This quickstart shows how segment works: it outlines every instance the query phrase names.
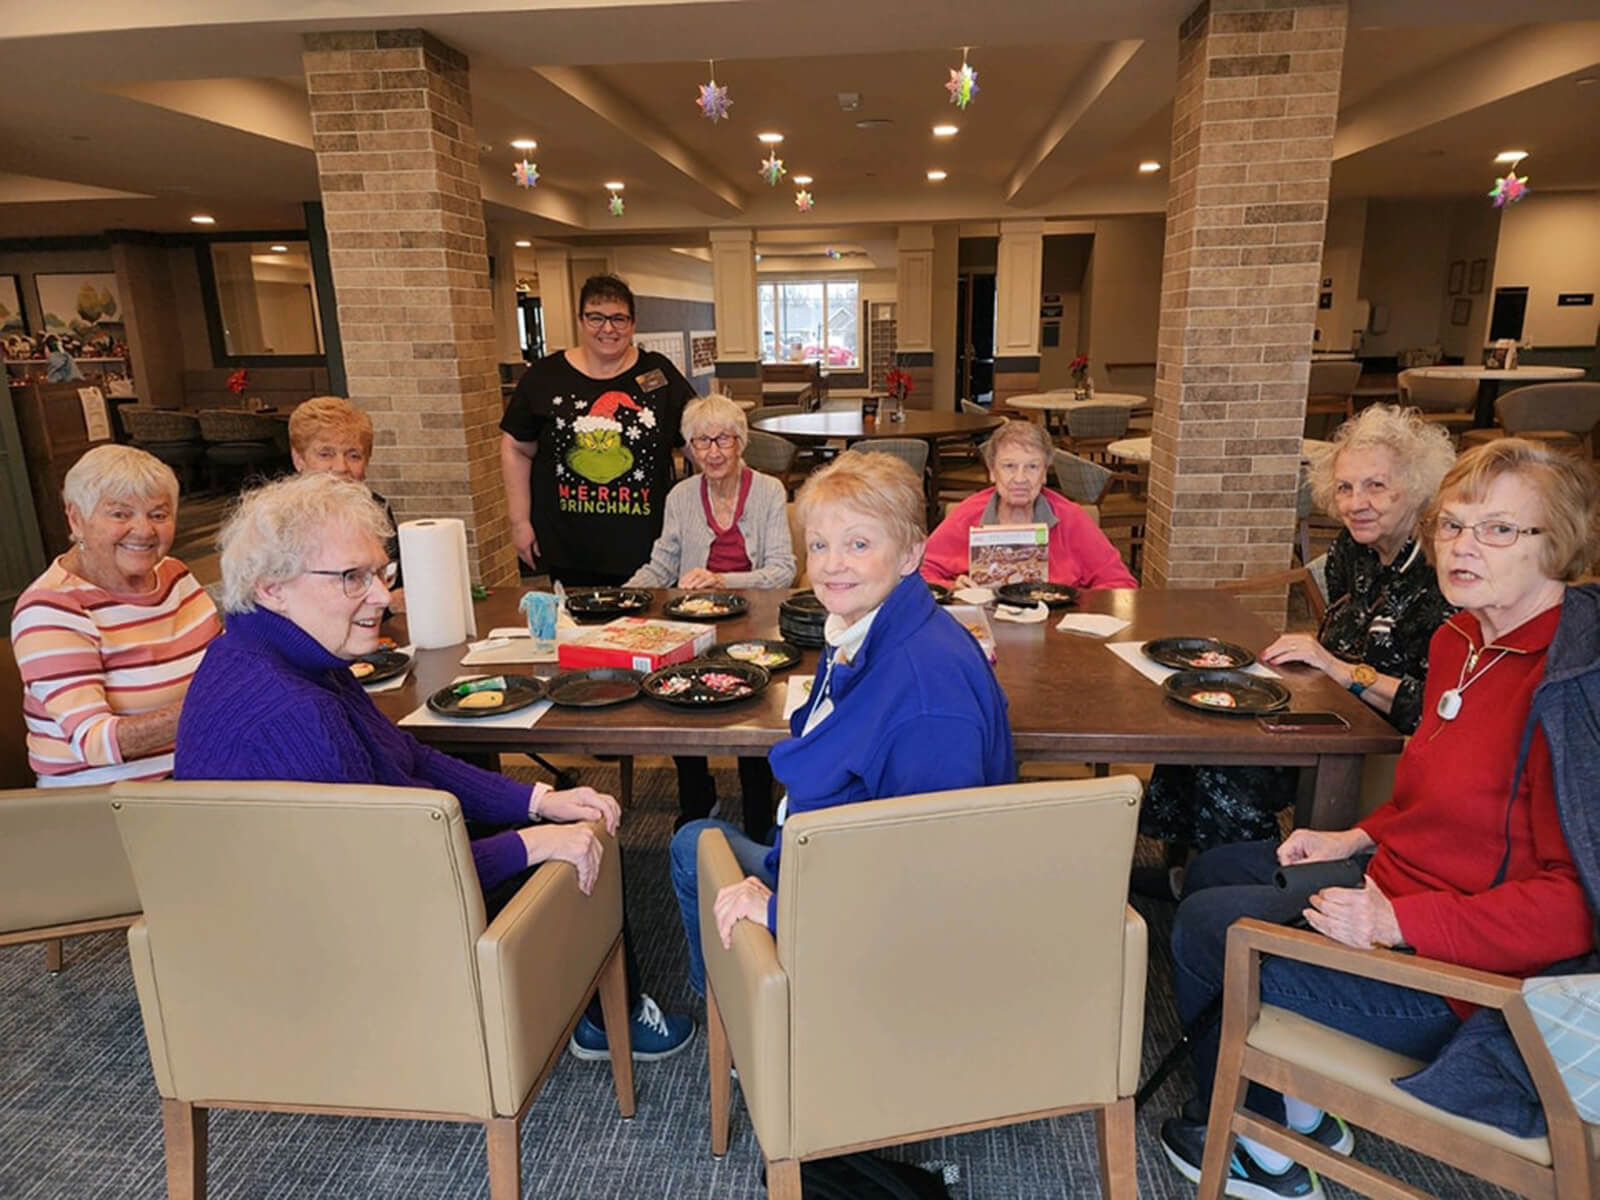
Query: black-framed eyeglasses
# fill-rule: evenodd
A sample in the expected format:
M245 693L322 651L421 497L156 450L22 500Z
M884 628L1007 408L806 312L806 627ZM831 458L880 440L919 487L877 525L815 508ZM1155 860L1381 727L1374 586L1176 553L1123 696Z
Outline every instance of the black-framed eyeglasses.
M714 436L700 435L692 436L689 440L690 446L696 450L703 451L714 445L718 448L725 451L732 449L738 442L737 436L726 432Z
M1512 546L1522 535L1532 536L1541 534L1547 531L1537 527L1521 527L1511 522L1500 520L1487 520L1469 525L1452 518L1440 516L1433 523L1433 534L1436 540L1442 542L1453 542L1466 530L1471 530L1477 543L1484 546L1502 548Z
M582 320L590 329L598 330L607 325L616 330L624 330L634 322L634 317L630 314L622 313L612 314L590 311L582 313Z
M386 588L392 588L398 573L398 563L386 562L382 567L358 566L341 570L333 569L308 569L305 573L340 578L345 597L356 598L366 594L375 578L380 579Z

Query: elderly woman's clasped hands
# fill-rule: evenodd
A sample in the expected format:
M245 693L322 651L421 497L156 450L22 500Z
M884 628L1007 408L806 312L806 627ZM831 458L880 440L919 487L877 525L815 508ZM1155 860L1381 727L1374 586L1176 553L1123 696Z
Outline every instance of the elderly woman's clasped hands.
M1312 895L1302 915L1312 928L1335 941L1360 949L1401 945L1404 941L1391 901L1369 876L1361 888L1328 887ZM1375 842L1362 828L1334 831L1301 828L1294 830L1276 850L1280 866L1344 859L1375 849Z
M546 823L531 826L519 831L525 845L529 865L544 861L568 862L576 868L580 891L586 895L591 894L603 855L603 846L588 822L600 821L613 837L620 826L620 806L614 797L587 786L558 791L541 782L535 785L530 802L530 816Z

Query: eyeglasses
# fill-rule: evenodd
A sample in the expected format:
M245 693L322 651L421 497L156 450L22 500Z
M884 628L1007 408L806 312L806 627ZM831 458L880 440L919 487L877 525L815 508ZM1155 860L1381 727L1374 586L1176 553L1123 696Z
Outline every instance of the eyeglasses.
M696 435L690 438L688 443L696 450L703 451L714 445L718 448L725 451L734 447L738 440L735 434L723 433L713 436Z
M1542 534L1545 530L1534 527L1520 527L1514 523L1497 520L1488 520L1469 525L1452 518L1440 516L1433 522L1433 534L1436 540L1442 542L1453 542L1466 530L1470 529L1478 544L1491 547L1508 547L1514 544L1520 536L1532 536Z
M607 325L616 330L623 330L633 323L634 317L627 313L609 314L591 311L582 313L582 321L591 329L597 331Z
M392 589L398 572L398 563L386 562L382 567L358 566L341 570L329 569L309 569L304 573L337 577L341 580L344 593L348 598L360 597L368 592L374 579L380 579L386 589Z

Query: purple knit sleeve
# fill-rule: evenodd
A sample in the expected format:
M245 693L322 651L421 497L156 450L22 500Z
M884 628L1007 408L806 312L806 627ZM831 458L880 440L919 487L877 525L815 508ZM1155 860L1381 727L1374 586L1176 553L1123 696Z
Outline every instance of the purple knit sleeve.
M407 735L414 752L413 774L430 785L456 795L465 818L485 824L519 826L528 824L532 786L471 765L417 742Z
M476 871L482 889L487 891L526 868L528 864L525 844L515 831L508 830L470 843Z

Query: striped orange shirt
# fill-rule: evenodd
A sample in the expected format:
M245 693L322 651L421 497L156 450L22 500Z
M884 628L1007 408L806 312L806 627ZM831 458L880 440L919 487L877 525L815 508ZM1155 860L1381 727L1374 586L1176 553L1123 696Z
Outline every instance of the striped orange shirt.
M66 570L59 558L18 598L11 624L12 647L22 675L29 758L41 786L96 785L117 780L159 778L172 773L172 749L125 762L117 739L120 720L181 702L209 642L222 630L213 602L181 562L167 557L157 565L154 592L136 596L109 592Z

